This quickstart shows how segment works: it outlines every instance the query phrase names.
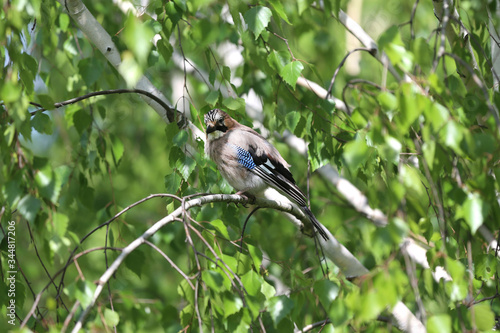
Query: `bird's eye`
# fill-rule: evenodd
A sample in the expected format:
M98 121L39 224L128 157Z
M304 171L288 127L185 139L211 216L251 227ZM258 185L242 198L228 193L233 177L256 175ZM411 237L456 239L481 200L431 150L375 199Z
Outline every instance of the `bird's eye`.
M218 122L221 124L225 123L224 122L224 117L220 117L222 118L219 118Z

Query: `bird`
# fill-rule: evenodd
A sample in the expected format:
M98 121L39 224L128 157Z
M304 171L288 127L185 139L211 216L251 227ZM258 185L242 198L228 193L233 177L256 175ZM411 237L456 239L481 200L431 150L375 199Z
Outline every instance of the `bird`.
M237 190L237 194L246 195L253 197L266 197L267 189L272 188L277 190L297 206L308 216L314 227L326 242L329 238L321 224L307 206L306 197L297 185L290 170L290 166L281 155L277 149L261 135L251 128L238 122L221 109L216 108L206 113L204 117L206 128L206 135L205 152L208 157L215 162L220 173L233 188Z

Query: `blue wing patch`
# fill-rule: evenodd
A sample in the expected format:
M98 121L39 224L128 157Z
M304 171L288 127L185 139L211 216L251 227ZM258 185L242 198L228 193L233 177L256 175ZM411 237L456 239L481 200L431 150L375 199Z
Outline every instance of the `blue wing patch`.
M251 170L255 168L257 166L256 165L250 153L244 149L236 145L230 144L229 144L236 152L238 160L238 163Z

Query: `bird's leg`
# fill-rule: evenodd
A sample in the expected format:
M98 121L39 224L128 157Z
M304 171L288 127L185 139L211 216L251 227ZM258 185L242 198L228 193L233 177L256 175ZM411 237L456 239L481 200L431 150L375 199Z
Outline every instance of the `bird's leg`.
M236 195L239 195L246 199L248 203L253 204L255 201L255 196L249 193L244 190L243 190L236 192ZM247 205L243 204L244 207L247 207L245 206Z

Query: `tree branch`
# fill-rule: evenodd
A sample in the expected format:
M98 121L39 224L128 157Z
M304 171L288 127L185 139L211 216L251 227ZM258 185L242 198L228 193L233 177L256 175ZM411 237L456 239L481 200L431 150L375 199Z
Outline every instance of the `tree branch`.
M103 28L82 2L81 0L57 0L68 12L79 28L87 37L100 51L106 58L114 68L118 69L121 63L120 54L107 31ZM170 106L167 110L155 100L147 96L143 95L144 101L155 110L166 123L170 123L174 120L182 125L187 127L193 134L194 138L204 138L203 133L191 122L185 118L185 115L179 112L173 112L174 108ZM167 98L157 89L147 77L142 76L136 84L137 89L153 94L163 101L166 105L171 105Z

